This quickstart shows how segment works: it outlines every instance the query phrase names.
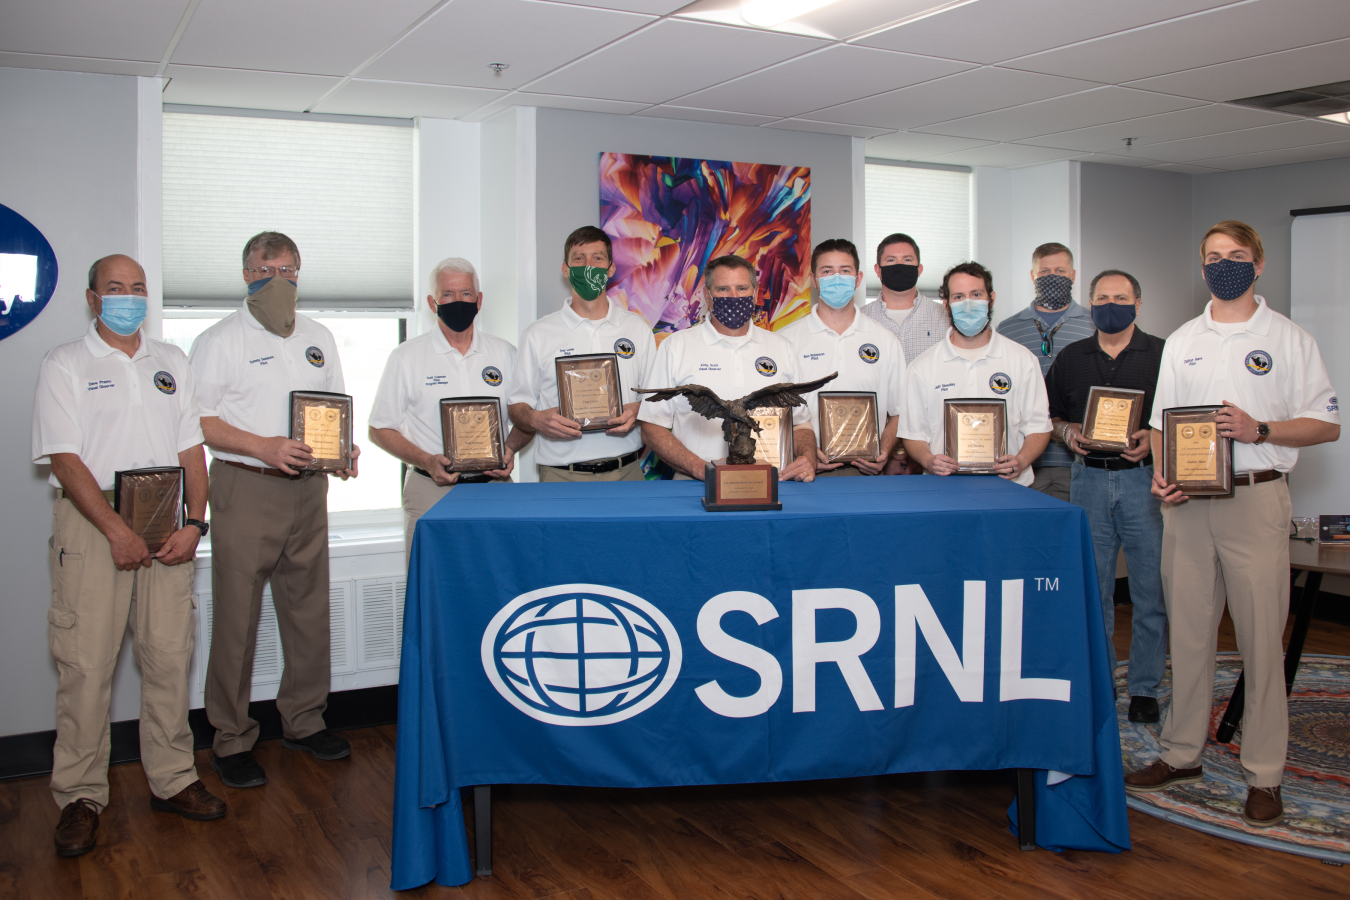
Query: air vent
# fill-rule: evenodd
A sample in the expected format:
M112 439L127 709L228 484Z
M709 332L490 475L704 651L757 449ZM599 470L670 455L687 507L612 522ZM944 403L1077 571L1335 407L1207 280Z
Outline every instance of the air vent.
M1331 121L1346 123L1345 113L1350 112L1350 81L1332 83L1239 99L1230 102L1240 105L1288 113L1308 117L1326 118Z

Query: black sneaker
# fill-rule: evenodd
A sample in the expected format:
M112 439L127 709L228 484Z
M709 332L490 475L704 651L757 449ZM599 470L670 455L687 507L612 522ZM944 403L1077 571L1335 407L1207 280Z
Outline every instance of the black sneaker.
M324 729L305 738L294 740L283 738L283 746L290 749L307 751L320 760L335 760L347 757L351 754L351 748L348 741L328 729Z
M1144 696L1132 696L1128 713L1128 720L1137 723L1157 723L1160 718L1159 706L1155 698Z
M264 770L249 751L247 751L222 757L212 754L211 767L220 777L223 784L232 788L249 788L266 785L268 780Z

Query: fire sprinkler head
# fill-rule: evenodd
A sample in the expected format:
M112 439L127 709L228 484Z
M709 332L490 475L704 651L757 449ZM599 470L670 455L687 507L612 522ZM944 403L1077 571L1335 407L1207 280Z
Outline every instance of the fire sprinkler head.
M505 69L509 68L509 64L498 62L488 63L488 67L493 70L495 75L500 76Z

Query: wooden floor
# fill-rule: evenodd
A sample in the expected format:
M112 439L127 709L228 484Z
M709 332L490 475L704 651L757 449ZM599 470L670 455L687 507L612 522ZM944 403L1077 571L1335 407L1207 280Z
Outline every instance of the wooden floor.
M1013 787L1002 773L939 773L789 784L647 790L506 787L495 789L495 875L459 888L424 887L407 897L613 900L720 898L1024 898L1345 897L1350 893L1350 870L1213 838L1130 811L1134 849L1124 854L1019 852L1005 822ZM137 764L112 769L112 803L102 817L97 850L73 861L55 857L51 837L58 814L44 777L0 783L0 898L198 898L295 900L388 897L395 729L388 727L347 732L355 750L350 760L324 764L272 741L258 746L272 783L263 789L225 790L211 771L206 752L197 754L203 781L231 804L226 819L201 824L151 810L144 775ZM1306 652L1350 654L1350 627L1317 622ZM1129 607L1120 607L1116 635L1123 657L1129 633ZM1226 623L1220 647L1232 649L1231 628Z

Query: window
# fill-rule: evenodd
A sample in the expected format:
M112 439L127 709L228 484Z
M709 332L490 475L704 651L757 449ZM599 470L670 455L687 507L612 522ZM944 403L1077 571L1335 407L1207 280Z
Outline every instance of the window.
M909 234L919 242L924 270L918 282L919 290L935 292L940 286L943 274L953 265L971 258L972 233L971 172L963 167L931 168L869 159L865 167L865 190L866 246L858 249L863 256L869 295L880 293L881 284L872 269L877 245L887 235L897 232Z

